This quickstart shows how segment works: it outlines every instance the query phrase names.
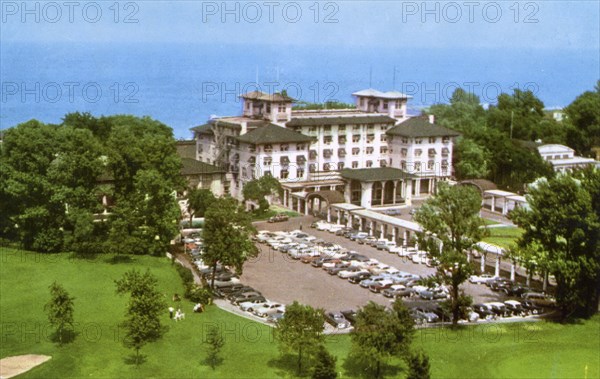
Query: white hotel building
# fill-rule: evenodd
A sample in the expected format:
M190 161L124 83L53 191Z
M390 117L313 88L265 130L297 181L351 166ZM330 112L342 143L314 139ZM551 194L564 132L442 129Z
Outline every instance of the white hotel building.
M281 181L284 190L283 205L301 212L315 211L325 203L346 203L369 210L410 205L411 198L426 196L434 191L436 181L449 179L452 174L452 153L453 139L458 136L457 132L434 124L432 119L420 117L409 118L405 110L410 96L397 92L382 92L370 89L352 93L356 100L356 109L328 110L292 110L293 99L278 93L271 95L256 91L241 95L244 110L240 116L211 119L207 124L192 128L197 145L196 160L222 167L227 171L222 192L241 199L244 183L269 173Z

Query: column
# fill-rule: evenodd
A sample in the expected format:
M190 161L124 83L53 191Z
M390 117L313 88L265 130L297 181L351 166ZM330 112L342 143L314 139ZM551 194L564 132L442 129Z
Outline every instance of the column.
M412 179L411 181L410 179L406 181L405 196L404 195L405 203L408 207L409 206L412 204Z
M510 279L511 281L515 281L515 265L514 260L512 263L511 261L510 274Z
M372 221L369 221L369 235L372 236L373 236L373 232L375 225L376 224Z
M495 197L496 196L492 195L491 206L491 211L494 212L495 212Z
M309 212L308 201L304 200L304 205L305 215L309 215ZM313 201L311 204L313 204L314 207L314 198ZM312 209L314 209L313 207Z
M385 201L385 189L386 181L382 181L381 197L381 201L380 205L383 206Z
M341 217L342 213L341 210L338 209L337 212L337 225L341 225Z
M384 239L385 237L385 224L382 223L380 227L380 239Z
M288 191L286 190L284 190L283 195L283 203L284 207L288 207L287 200L288 202Z
M327 222L330 223L331 223L331 207L327 207Z
M485 262L486 254L484 253L483 252L481 256L480 269L481 273L484 273L485 271Z
M502 214L505 215L507 214L508 202L508 201L505 196L505 198L503 200Z
M407 230L404 230L403 235L403 246L407 246L408 242L408 240L409 234Z
M359 231L365 231L363 230L364 228L364 219L361 217L359 217Z
M372 187L372 183L361 183L362 191L361 202L361 206L365 208L371 208Z
M353 217L349 211L346 211L346 220L347 224L346 226L350 228L352 227L352 219Z
M417 180L416 178L414 185L415 183L415 196L419 196L420 194L420 183L421 179L419 177Z
M495 273L494 275L497 276L501 275L500 274L500 265L501 259L500 255L496 255Z
M396 242L396 227L392 227L392 241Z
M301 201L298 197L297 202L297 212L300 213L301 213Z

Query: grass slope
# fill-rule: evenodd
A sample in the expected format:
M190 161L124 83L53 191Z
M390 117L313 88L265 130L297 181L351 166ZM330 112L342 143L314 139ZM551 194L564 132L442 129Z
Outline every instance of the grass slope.
M518 238L524 233L523 229L516 227L498 227L496 228L488 228L489 236L483 239L483 241L500 246L505 248L509 248L510 246L515 244L517 238Z
M138 368L125 362L132 353L120 343L118 324L123 318L127 298L115 295L114 281L131 268L148 269L159 279L160 289L169 303L173 293L182 293L180 278L166 258L134 257L132 262L113 264L105 256L93 260L71 259L69 254L43 255L5 249L0 254L0 304L2 324L2 342L0 346L0 357L31 353L52 355L53 359L23 375L22 378L65 378L69 377L114 378L268 378L291 377L295 366L294 360L281 358L270 327L230 314L212 306L204 314L192 314L192 303L182 302L182 309L186 314L186 320L176 323L169 319L166 308L163 321L170 328L161 340L141 349L148 360ZM417 331L414 347L424 349L431 357L433 378L497 378L584 377L587 368L587 378L600 377L600 364L598 356L600 349L600 317L581 324L564 326L552 323L483 325L452 331L445 329L430 329ZM79 334L75 341L59 348L47 338L52 333L42 307L48 299L48 287L56 279L75 297L75 318ZM206 355L202 340L211 324L219 327L224 334L226 343L223 350L224 363L214 371L202 363ZM350 377L347 370L352 368L352 362L345 362L351 343L349 336L327 336L327 347L337 358L340 377ZM395 371L393 376L403 377L401 371Z

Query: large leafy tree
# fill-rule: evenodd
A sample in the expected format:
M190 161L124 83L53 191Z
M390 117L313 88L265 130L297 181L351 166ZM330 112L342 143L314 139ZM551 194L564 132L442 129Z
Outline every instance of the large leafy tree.
M382 378L382 365L393 356L408 356L409 349L414 335L414 322L408 311L400 301L395 301L392 311L371 301L357 312L355 327L351 334L352 343L350 359L356 359L370 370L370 377Z
M269 207L269 203L266 198L271 195L281 195L282 191L281 185L277 179L270 175L263 175L261 178L252 180L245 184L242 191L245 201L250 200L256 201L259 205L259 211L266 211Z
M523 91L519 89L515 89L512 95L503 93L499 95L497 105L490 108L488 115L488 121L490 126L499 130L512 138L527 140L535 140L539 138L543 138L538 129L540 123L544 117L544 103L534 95L532 91Z
M164 331L160 319L160 315L167 306L162 295L157 289L157 279L148 270L143 274L136 270L132 269L124 274L120 280L115 281L117 294L130 294L129 302L127 306L126 317L122 325L125 331L123 342L126 347L134 349L136 354L135 359L136 364L141 363L140 354L140 349L149 342L153 342L161 338Z
M215 201L215 197L211 191L207 189L200 189L194 188L189 191L187 197L187 210L190 216L190 228L192 225L192 221L194 216L200 217L204 217L204 214L211 204Z
M590 149L595 146L600 147L600 79L596 84L594 91L586 91L575 99L565 110L568 117L567 121L572 127L568 130L567 137L567 144L581 154L586 155L590 154Z
M469 186L451 186L446 183L440 183L436 195L425 202L416 213L415 220L422 226L423 230L418 237L420 243L437 262L437 276L440 281L450 287L451 307L453 318L453 326L459 321L461 302L460 285L467 280L472 271L472 267L467 260L468 253L484 236L483 220L479 216L481 205L481 196L475 189Z
M70 296L63 286L55 282L49 287L51 297L50 299L44 308L47 313L50 324L56 328L56 334L61 345L65 340L65 334L73 331L74 323L74 298Z
M238 203L235 199L228 197L216 199L208 209L205 214L205 224L203 230L203 235L205 247L203 257L204 262L213 268L213 274L211 282L211 287L213 287L217 264L219 263L225 266L233 267L237 273L242 274L243 265L248 259L257 255L258 251L251 238L255 230L251 223L251 216Z
M457 163L454 165L456 177L460 179L479 178L483 178L487 177L490 171L489 167L491 158L491 153L486 148L482 147L472 140L471 139L461 138L455 146L455 154L454 156Z
M313 308L308 305L304 305L295 301L287 306L285 316L279 322L275 330L275 336L280 345L280 349L284 352L292 351L297 354L297 366L298 374L301 374L303 369L303 361L313 353L318 350L324 340L323 329L324 331L324 319L322 310Z
M532 185L528 197L529 210L520 209L512 213L514 221L525 230L518 243L525 253L533 250L539 252L532 256L556 277L556 298L563 317L580 316L590 316L597 310L600 284L600 224L596 199L592 200L592 196L597 196L600 180L600 176L597 171L588 170L587 174L580 174L581 179L576 179L569 175L561 175L551 180L541 179Z

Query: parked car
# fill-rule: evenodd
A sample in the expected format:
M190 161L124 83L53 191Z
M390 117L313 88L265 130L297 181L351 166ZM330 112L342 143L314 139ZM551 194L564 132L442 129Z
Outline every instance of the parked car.
M380 275L376 276L372 276L371 278L363 280L359 283L360 286L364 288L369 288L371 285L381 281L388 280L389 280L389 276L385 276Z
M419 293L419 297L424 300L437 300L444 299L448 298L448 293L443 290L439 289L428 289Z
M479 275L471 275L469 278L469 282L475 284L484 284L489 281L493 280L498 277L488 274L483 274Z
M346 311L341 311L342 315L349 321L351 325L354 325L356 321L356 318L357 312L353 310L344 310Z
M283 214L278 214L268 219L268 222L271 223L287 221L289 220L289 217L287 215Z
M269 302L267 302L256 308L255 307L253 313L257 316L263 318L264 318L271 314L281 311L285 311L285 306L279 303Z
M361 282L363 280L370 278L372 275L372 273L360 271L348 277L348 281L353 284L357 284Z
M533 302L534 304L543 308L550 307L554 307L556 304L556 300L552 297L543 293L531 292L526 293L521 296L525 300Z
M491 307L491 311L495 313L498 317L504 317L508 315L508 312L505 304L504 303L496 302L489 302L485 304Z
M510 280L505 278L497 278L497 279L486 282L486 285L493 291L498 292L503 291L501 292L506 292L505 290L512 287L514 283Z
M426 252L424 252L420 251L412 255L411 259L413 263L418 264L424 264L426 263L428 258Z
M529 287L518 284L507 288L503 288L502 291L506 293L509 296L513 296L520 297L525 293L532 291Z
M521 303L515 300L508 300L503 303L505 304L507 309L512 315L517 316L524 316L528 313L527 312L523 307Z
M492 311L491 306L489 306L485 304L477 303L479 304L473 304L472 307L473 311L477 313L480 317L482 319L491 320L497 318L497 317L496 313Z
M343 329L347 328L351 326L350 322L347 320L341 312L325 312L324 316L326 321L330 324L336 328Z
M358 272L368 272L366 271L360 267L356 266L351 266L337 273L338 277L342 278L343 279L347 279Z
M350 239L354 241L356 241L360 243L359 241L368 237L369 237L369 234L365 232L358 232L355 234L350 235Z
M368 237L363 238L356 241L360 244L365 244L369 245L373 242L376 242L377 240L376 238L372 236L368 236Z
M394 285L394 281L389 279L386 280L378 281L370 285L369 286L369 290L374 293L378 293L383 290L388 288Z
M347 262L341 262L335 265L336 266L326 268L326 272L331 275L336 275L340 272L347 269L351 265Z
M239 304L240 310L248 312L253 313L254 309L258 308L267 303L266 299L260 297L256 297L240 303Z
M277 312L269 314L267 318L267 322L276 324L284 317L285 313L284 311L278 310Z
M385 297L392 298L396 297L397 292L406 290L406 286L399 284L395 284L391 286L390 287L383 290L381 292Z
M260 293L258 292L247 292L245 293L239 294L234 297L231 298L230 301L233 304L237 305L242 303L246 301L250 301L256 298L260 298L264 299Z
M542 307L538 306L531 301L527 300L523 300L520 302L523 308L530 314L536 315L538 314L542 314L544 311Z
M418 308L413 308L418 312L420 312L425 316L428 323L434 323L439 321L440 317L435 313L431 310L423 307L416 307Z

